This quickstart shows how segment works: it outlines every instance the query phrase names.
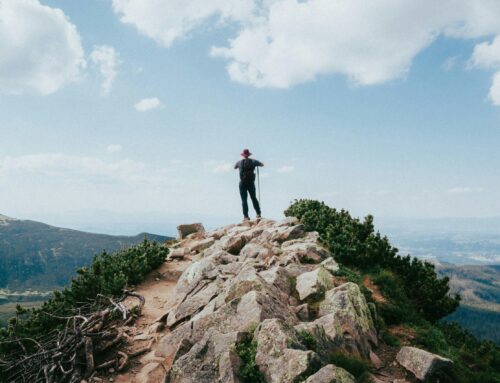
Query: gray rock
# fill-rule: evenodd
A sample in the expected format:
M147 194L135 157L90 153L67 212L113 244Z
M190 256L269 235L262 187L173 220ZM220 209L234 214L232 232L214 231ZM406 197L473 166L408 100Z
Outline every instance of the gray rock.
M170 383L201 382L218 382L221 375L225 380L220 382L238 382L235 375L222 370L229 365L224 362L221 366L220 359L222 354L226 353L238 343L244 339L245 334L237 332L222 334L215 330L210 329L199 342L198 342L184 355L176 359L167 376L166 381ZM233 363L232 367L236 367ZM233 353L233 360L235 355Z
M239 235L234 235L236 236L226 236L221 239L221 243L222 249L234 255L238 255L243 247L245 246L246 242L245 238L243 236Z
M355 377L345 370L332 364L328 364L322 368L317 372L309 377L305 382L308 383L356 383Z
M289 240L294 239L301 237L304 233L304 226L301 224L294 226L283 226L275 228L271 231L271 235L270 240L275 242L282 243Z
M329 257L322 261L320 265L330 272L333 273L337 272L339 270L339 266L337 262L332 258L334 257Z
M190 234L199 232L203 233L206 231L201 223L194 223L192 224L184 224L177 226L178 235L178 239L182 239L186 238Z
M320 361L315 352L306 349L301 343L294 328L290 326L283 321L278 319L269 319L262 322L257 329L255 336L257 343L256 363L261 371L264 375L268 383L291 383L317 370L320 366Z
M367 358L369 357L372 346L378 344L377 334L368 305L365 298L361 292L358 285L349 282L326 292L324 300L319 305L318 318L315 322L323 327L328 336L337 343L341 342L343 347L347 352Z
M316 296L323 293L333 287L334 285L333 277L331 275L327 270L322 267L317 267L314 271L308 272L302 274L297 277L296 285L296 289L299 295L299 299L303 300L309 297Z
M193 294L190 295L173 309L171 311L168 317L167 324L170 327L183 320L192 316L203 309L213 298L219 294L222 287L222 283L220 279L216 279L215 281L204 281L205 285L203 286Z
M259 260L260 261L265 261L274 255L273 252L269 246L264 246L260 244L254 243L247 243L242 249L239 255L240 255L241 259L245 260L250 258Z
M406 369L414 374L417 379L424 381L442 372L446 372L453 365L453 361L451 360L418 348L405 346L401 348L396 357L397 362Z
M274 286L284 293L288 295L292 294L292 277L284 267L279 266L275 266L270 269L262 271L259 274L267 283Z
M242 381L239 377L239 372L243 362L237 354L233 349L228 349L230 350L224 352L220 355L219 364L219 378L218 383L242 383Z
M289 306L273 296L268 290L261 292L251 290L240 298L237 298L223 305L211 314L207 315L200 319L191 321L192 331L190 339L194 342L198 342L211 327L222 333L237 331L245 332L251 327L257 325L265 319L274 318L279 318L293 325L297 324L298 320Z
M187 256L190 255L190 249L186 247L178 247L180 248L170 249L168 257L168 259L182 259Z
M210 237L208 238L207 238L190 242L187 246L191 251L200 252L208 248L214 244L215 243L215 239L211 237Z
M293 309L298 319L302 321L308 321L309 319L309 309L308 304L304 304L297 306L293 307Z
M191 265L183 272L178 281L176 287L176 294L178 298L183 299L185 295L191 293L201 280L207 277L208 274L215 269L215 265L213 260L207 258L196 262L191 263Z
M289 241L282 244L282 248L285 254L293 254L297 255L299 259L303 262L315 263L319 263L330 255L329 252L322 247L315 243L309 242L305 242L297 240Z

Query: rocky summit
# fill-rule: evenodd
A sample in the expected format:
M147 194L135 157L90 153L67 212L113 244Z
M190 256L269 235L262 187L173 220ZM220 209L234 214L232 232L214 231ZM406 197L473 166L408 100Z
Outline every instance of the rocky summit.
M162 297L170 300L169 309L157 318L154 328L156 342L147 360L139 367L135 376L126 378L138 382L196 383L203 382L235 383L254 382L283 383L305 382L309 383L356 382L355 376L332 363L332 354L339 354L355 357L373 364L373 371L383 369L384 365L398 366L399 370L392 368L392 375L385 373L372 376L375 382L412 382L428 378L430 373L446 364L437 355L418 353L418 349L401 350L396 361L394 352L389 360L380 360L379 355L382 351L376 326L376 313L374 305L369 305L358 285L335 275L339 267L326 249L318 243L318 233L306 231L295 217L278 222L266 219L229 226L207 233L200 224L179 226L179 240L170 245L169 263L185 262L186 266L176 283L174 292L168 297ZM425 355L425 363L420 361Z

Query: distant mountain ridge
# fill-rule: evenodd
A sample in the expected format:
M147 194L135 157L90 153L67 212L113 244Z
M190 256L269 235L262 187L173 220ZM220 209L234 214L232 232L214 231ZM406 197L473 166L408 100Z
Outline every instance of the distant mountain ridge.
M117 236L91 233L56 227L35 221L14 219L0 214L0 289L15 291L35 290L40 291L48 291L66 286L71 277L75 275L76 269L90 264L95 254L100 253L105 250L111 252L139 243L146 237L151 240L163 242L171 238L170 237L146 233L141 233L134 236Z

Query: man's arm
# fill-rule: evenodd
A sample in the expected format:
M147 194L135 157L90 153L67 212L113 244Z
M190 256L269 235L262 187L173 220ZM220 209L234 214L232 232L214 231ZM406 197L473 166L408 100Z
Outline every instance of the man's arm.
M234 169L238 169L241 161L239 161L234 165Z
M254 165L256 166L263 167L264 165L263 163L257 160L252 160L254 161Z

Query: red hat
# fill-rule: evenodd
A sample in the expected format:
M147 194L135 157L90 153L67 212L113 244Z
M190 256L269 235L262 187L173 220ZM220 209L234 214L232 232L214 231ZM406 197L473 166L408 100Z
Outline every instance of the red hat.
M241 152L241 156L246 157L248 157L252 155L252 153L248 150L250 149L244 149L242 153Z

